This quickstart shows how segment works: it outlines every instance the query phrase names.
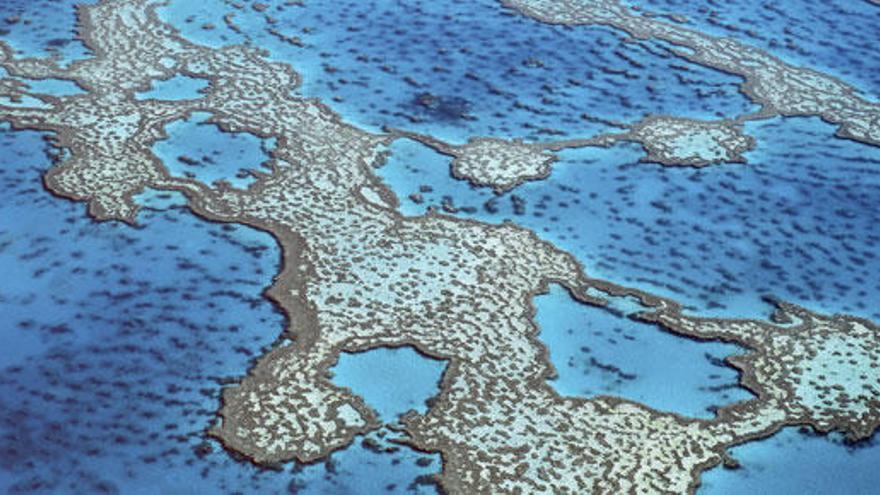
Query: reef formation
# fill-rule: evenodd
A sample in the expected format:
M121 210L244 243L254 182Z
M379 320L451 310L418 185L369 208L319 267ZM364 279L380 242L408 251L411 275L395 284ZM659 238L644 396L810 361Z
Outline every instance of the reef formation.
M135 223L139 207L132 197L148 189L183 192L192 211L208 220L245 224L272 233L283 249L283 269L266 293L288 314L289 325L276 346L258 360L241 382L224 390L218 423L209 431L227 447L261 464L317 460L349 444L356 435L381 427L378 417L353 391L333 385L327 374L341 352L407 345L449 362L439 393L425 414L407 413L398 425L408 445L443 455L444 468L437 481L450 493L692 492L699 483L700 472L727 460L727 447L769 435L788 425L809 425L820 431L839 430L853 439L868 437L880 423L880 327L849 316L824 316L781 302L774 322L694 318L684 314L676 302L588 277L577 260L525 229L509 223L490 225L435 213L406 218L396 210L398 199L374 174L388 144L406 133L372 133L348 124L322 102L294 95L300 76L287 64L270 61L259 49L247 46L205 47L190 42L156 16L160 0L114 0L79 8L81 39L95 55L60 68L52 59L19 59L3 44L0 64L9 72L0 87L13 101L32 96L43 106L0 105L0 117L16 126L54 132L56 146L69 151L45 177L45 186L58 195L86 202L93 218ZM739 343L748 351L730 360L756 398L721 408L714 419L696 419L659 411L618 397L573 398L559 396L547 382L555 373L537 336L532 298L556 282L583 303L604 306L621 295L636 297L643 308L630 315L686 337ZM880 106L864 100L842 82L807 69L794 67L752 48L632 14L614 0L552 2L511 0L507 4L543 22L607 25L671 43L680 57L746 77L745 93L764 106L758 115L818 115L841 126L840 136L880 145ZM504 190L547 173L554 149L587 144L607 145L618 139L644 141L650 159L702 164L733 160L752 143L736 129L741 120L710 123L655 117L618 135L592 138L580 143L533 144L476 137L460 147L414 136L453 156L459 176ZM252 171L255 180L245 189L170 175L150 147L164 137L167 124L206 111L221 129L276 139L266 171ZM210 82L197 98L172 101L136 98L135 94L178 73ZM69 80L84 89L82 95L58 96L31 93L13 78Z

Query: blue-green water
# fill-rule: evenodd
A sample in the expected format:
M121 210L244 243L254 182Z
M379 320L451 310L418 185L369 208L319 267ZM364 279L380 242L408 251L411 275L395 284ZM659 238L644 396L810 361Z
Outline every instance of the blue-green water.
M38 80L34 79L18 78L11 77L6 69L0 67L0 77L12 79L27 86L25 90L30 93L34 93L47 94L55 96L69 96L79 94L84 94L84 91L72 81L57 79L42 79ZM16 107L50 108L51 106L34 97L26 96L21 97L19 101L15 101L11 98L7 96L0 96L0 104Z
M740 462L740 468L734 470L718 467L706 472L701 478L703 484L696 493L700 495L744 494L779 495L817 495L839 493L854 495L867 495L876 493L880 476L877 471L878 461L878 447L876 435L873 439L852 446L843 442L839 435L821 436L794 427L785 429L768 439L748 443L731 449L732 456Z
M359 437L350 448L333 454L326 463L307 466L288 464L280 471L261 470L248 463L235 460L203 433L215 418L221 384L241 376L283 330L286 320L261 294L279 268L279 248L268 234L239 226L205 223L180 206L182 197L152 192L138 198L146 207L138 217L139 227L90 221L83 205L51 196L42 187L40 175L48 165L40 133L1 131L0 136L0 189L5 200L0 203L0 315L0 368L0 493L21 494L120 493L130 494L279 493L379 493L389 493L434 493L434 487L421 478L438 471L439 458L393 444L373 433L365 444Z
M238 188L245 188L256 179L248 171L260 168L269 157L267 153L274 145L274 139L262 139L248 133L238 133L224 132L216 125L206 122L212 115L202 112L192 114L188 119L175 121L166 126L167 139L157 141L152 149L172 176L191 178L210 184L223 180Z
M716 407L751 398L751 394L738 386L738 372L722 363L726 356L745 351L733 345L718 343L700 343L663 332L658 327L635 321L601 308L584 305L574 300L564 288L554 284L548 294L535 297L536 319L541 329L540 338L549 351L551 361L559 376L550 382L561 395L590 397L602 395L620 396L649 406L655 409L691 417L712 418Z
M625 3L657 12L671 12L686 16L690 27L718 36L734 37L750 45L762 48L790 63L820 70L838 77L853 85L875 100L880 96L880 52L876 48L875 42L880 29L880 7L866 0L730 0L723 2L712 2L681 0L629 0Z
M57 57L60 63L65 64L77 59L85 58L93 55L77 37L77 18L73 15L75 6L79 4L94 4L96 0L3 0L0 25L0 39L10 45L17 54L28 57L41 57L46 56Z
M247 9L235 9L218 0L199 2L174 1L159 14L180 29L188 38L213 46L249 41L269 51L272 58L290 62L305 76L301 94L320 97L349 120L372 130L386 125L424 132L458 142L476 134L544 139L579 136L615 128L594 118L631 121L652 113L669 113L700 118L743 113L756 108L737 91L740 79L670 57L653 42L627 43L621 35L606 29L573 29L539 24L509 13L493 0L433 2L425 1L309 1L298 7L274 3L267 13L276 21L268 25L265 14ZM300 38L303 48L280 40L267 29ZM243 35L230 30L221 17L232 12ZM206 22L214 28L203 29Z
M401 348L380 348L358 353L343 353L338 362L332 369L334 383L350 389L359 396L363 397L366 403L378 411L380 420L386 423L394 423L399 416L411 410L421 413L427 412L426 401L439 392L439 382L446 365L444 361L428 358L411 347Z
M150 90L142 92L137 95L138 99L178 100L199 98L203 89L207 88L208 84L207 80L185 76L179 74L165 80L158 80L153 82Z
M0 364L4 371L0 384L0 491L11 493L358 493L433 491L422 477L439 471L439 458L395 445L375 432L320 464L267 471L235 460L202 433L214 418L221 383L239 376L282 331L285 320L261 295L278 268L278 248L268 235L243 227L211 224L191 216L176 199L147 194L137 228L88 220L84 206L48 195L38 177L48 166L41 134L4 130L0 136L0 315ZM833 138L833 128L817 119L776 119L747 125L760 146L746 155L751 164L674 170L638 162L643 152L631 145L563 152L550 177L499 196L449 177L449 159L408 140L397 141L381 176L402 200L401 211L412 216L446 203L450 213L495 223L507 219L534 230L582 260L591 275L673 297L700 314L766 317L760 295L772 294L822 312L846 312L880 320L880 261L877 257L880 154L877 149ZM736 90L740 80L672 57L656 42L630 42L614 30L545 26L515 15L490 1L306 1L302 7L269 1L273 25L254 9L237 10L218 0L175 1L159 13L193 40L215 46L250 41L302 72L304 82L297 94L320 97L347 120L375 131L386 125L433 134L458 143L473 135L553 139L618 129L612 121L631 122L649 114L666 113L702 118L737 115L756 108ZM576 303L555 292L536 299L541 335L561 376L553 383L562 394L590 396L608 391L664 409L697 416L712 414L707 408L743 398L732 371L716 362L736 348L683 340ZM761 2L754 4L646 0L641 5L687 14L699 28L745 39L789 60L827 69L873 96L878 89L878 8L867 2ZM832 437L804 435L788 428L776 436L732 449L744 468L707 472L700 493L871 493L880 483L876 440L850 450ZM247 134L225 134L212 125L198 125L199 116L169 125L169 138L154 147L172 174L187 174L209 183L221 178L243 188L252 180L242 169L258 169L272 144ZM353 388L388 419L434 395L443 365L401 348L343 356L335 369L337 383ZM92 55L74 36L73 1L4 1L0 36L24 57L57 54L61 63ZM177 76L137 96L170 100L198 97L204 82ZM34 90L66 95L80 91L66 81L30 82ZM244 36L227 29L221 16L234 10ZM268 32L269 27L303 42L297 47ZM679 366L661 366L664 356L674 356ZM406 198L421 193L422 204Z

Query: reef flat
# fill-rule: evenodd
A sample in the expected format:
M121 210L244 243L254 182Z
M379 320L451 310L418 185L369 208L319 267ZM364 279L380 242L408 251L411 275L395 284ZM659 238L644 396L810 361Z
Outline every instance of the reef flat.
M636 142L646 151L642 161L671 166L684 166L699 167L724 163L746 163L743 153L754 148L756 140L743 132L743 122L748 119L708 121L662 116L651 116L631 125L618 124L629 129L625 132L600 134L591 138L533 143L526 143L521 140L506 140L495 138L472 138L467 144L459 145L444 142L434 137L395 129L388 129L395 136L411 138L454 158L449 166L452 176L469 182L475 186L488 186L500 194L511 190L526 181L544 179L550 174L552 165L559 157L553 152L588 147L609 147L621 142Z
M491 225L432 213L408 218L397 211L398 200L372 170L386 158L383 149L401 135L370 132L348 124L322 102L292 94L301 77L287 64L270 61L256 48L240 45L216 49L191 43L155 15L160 0L116 0L79 9L82 40L95 56L60 67L50 59L18 58L4 45L0 64L15 78L74 80L86 93L67 96L31 95L49 108L0 105L1 116L16 127L55 132L55 145L70 151L45 177L46 186L59 195L86 202L93 218L135 223L139 206L134 197L147 189L181 192L193 212L212 221L243 224L271 233L283 248L283 267L267 293L287 314L290 322L280 343L259 359L239 383L224 389L219 423L210 431L229 448L261 464L317 460L350 444L356 436L383 427L378 415L354 392L331 383L327 374L342 352L409 345L424 354L449 361L437 396L427 412L405 414L399 427L407 443L423 451L442 453L444 464L437 481L450 493L690 492L696 488L702 471L728 460L725 449L791 425L809 425L820 431L842 431L855 440L870 435L880 423L878 326L847 316L823 316L781 302L774 322L700 319L684 315L676 302L588 277L579 262L532 232L509 223ZM537 335L532 298L555 283L565 287L579 302L605 307L610 296L631 295L645 307L634 316L686 337L737 343L749 350L729 363L743 371L743 383L758 397L721 408L713 419L688 418L615 397L561 398L546 382L555 372ZM530 3L519 6L542 21L626 25L636 35L689 41L696 52L681 55L732 71L743 66L743 54L724 59L717 51L748 54L760 65L747 74L757 100L783 114L806 112L840 123L844 136L877 144L876 107L854 96L843 84L726 42L680 33L648 19L629 17L609 1L589 7L571 3ZM265 170L251 170L254 180L246 188L173 176L150 149L166 136L166 127L199 111L212 114L208 121L227 131L275 140ZM543 173L550 157L521 142L476 140L456 148L436 147L460 158L459 169L472 178L486 176L497 153L515 158L514 176ZM210 81L197 98L178 100L138 99L136 95L177 74ZM786 100L797 88L769 89L767 78L781 71L784 78L807 75L810 99L800 107ZM708 126L709 141L746 146L749 140ZM489 176L484 182L509 184L509 176ZM18 85L6 84L12 97L22 92ZM668 137L648 129L646 136Z

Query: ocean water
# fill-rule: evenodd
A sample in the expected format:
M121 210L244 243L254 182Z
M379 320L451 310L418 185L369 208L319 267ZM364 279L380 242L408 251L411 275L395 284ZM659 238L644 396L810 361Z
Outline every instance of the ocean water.
M74 60L88 57L93 55L77 37L77 24L73 8L79 4L94 4L96 0L4 0L0 14L0 39L11 46L18 56L27 57L41 57L50 56L56 58L60 64L65 65Z
M278 248L269 235L248 228L207 223L186 212L178 197L147 192L138 228L89 221L83 205L56 198L43 191L39 176L48 166L40 133L0 131L0 253L0 347L0 493L435 493L428 476L440 470L440 459L396 444L388 428L369 434L320 463L264 470L236 459L202 434L214 418L221 386L237 378L279 336L285 320L261 294L278 268ZM591 275L673 297L699 314L765 317L769 308L760 298L767 293L825 312L843 311L879 320L878 149L832 138L833 128L817 119L776 119L747 126L760 142L747 164L676 170L638 162L643 152L633 145L563 152L550 177L500 196L449 177L449 159L407 139L392 144L393 157L378 172L401 198L403 213L416 216L430 207L489 222L514 221L575 254ZM298 94L320 97L352 122L374 130L391 125L459 142L474 134L547 140L618 129L612 121L630 122L652 112L704 118L743 113L755 108L736 91L740 80L670 57L659 44L627 42L614 30L546 26L509 13L491 1L306 1L302 7L275 1L267 11L233 9L225 2L176 0L160 13L192 40L214 46L246 42L269 49L270 57L291 63L305 78ZM561 375L554 386L570 396L602 393L602 389L694 416L739 397L730 369L714 365L736 349L647 333L610 314L596 315L552 293L536 301L552 311L541 316L542 336ZM873 41L880 9L866 2L764 2L754 11L742 2L643 1L646 7L688 14L695 24L717 33L738 36L788 59L824 68L875 96L880 85ZM788 428L772 438L732 449L744 468L707 472L701 493L871 493L880 452L874 440L848 449L835 437L814 437ZM245 187L273 144L197 123L201 116L169 125L170 138L155 147L172 172ZM342 356L335 370L337 383L354 388L388 419L434 395L443 366L405 348ZM90 54L74 37L73 1L18 1L3 2L0 36L24 56L57 55L62 64ZM176 99L197 96L197 81L176 77L138 96ZM682 357L681 367L659 367L651 345ZM674 379L689 391L672 400L656 382ZM78 90L51 80L41 90L57 93ZM244 36L226 27L222 15L233 12ZM407 382L388 388L405 367ZM188 165L177 158L188 152L197 163ZM380 363L384 380L369 380ZM752 25L753 34L724 24Z
M722 2L681 0L627 0L628 4L652 12L684 15L689 21L688 27L719 36L734 37L750 45L762 48L790 63L816 69L836 76L860 89L866 96L876 101L880 96L880 54L875 43L880 36L880 7L866 0L730 0Z
M745 350L734 345L715 342L699 342L664 332L658 327L633 320L605 309L579 303L560 285L552 285L548 294L535 296L536 320L540 328L539 339L549 350L551 362L559 375L550 382L560 395L590 397L602 395L618 396L647 405L655 409L691 417L713 418L717 407L751 398L752 394L738 385L739 377L736 370L724 364L723 358Z
M288 463L279 471L260 469L231 456L203 433L215 417L222 385L241 376L255 358L280 335L286 320L261 293L278 270L279 248L268 234L240 226L215 224L200 220L181 207L181 197L153 192L137 198L146 205L135 227L90 221L83 205L51 196L42 187L40 175L48 165L41 133L0 131L0 189L5 200L0 205L0 314L4 315L0 330L0 440L0 493L23 494L115 493L174 494L233 493L360 493L365 486L373 493L433 493L435 489L426 477L439 469L439 458L391 443L389 431L372 433L322 463L305 466Z
M454 214L495 223L508 220L537 231L541 236L577 256L590 275L667 296L686 304L691 312L715 316L764 318L771 310L762 297L773 296L824 312L847 312L880 321L880 259L876 254L880 236L880 214L875 206L880 200L880 149L832 137L834 128L814 118L778 119L749 123L746 130L758 139L758 149L746 154L749 165L729 164L701 169L664 167L639 161L644 153L635 145L564 151L548 179L525 184L501 196L451 178L448 169L450 159L410 140L392 144L392 158L377 172L402 200L401 211L410 215L422 213L429 207L444 208Z
M817 495L832 494L865 495L877 493L877 488L880 484L880 448L876 434L872 439L856 444L846 444L838 434L817 435L806 429L792 427L784 429L770 438L741 445L730 450L731 455L740 462L740 468L732 470L720 467L707 471L701 478L702 484L696 493L700 495L758 494L763 495Z
M334 384L348 388L364 399L367 404L377 410L382 421L388 423L394 423L399 416L411 410L421 413L427 412L426 401L439 393L439 383L447 362L430 358L407 346L399 348L379 348L357 353L342 353L337 364L331 369Z
M319 97L351 122L373 130L388 126L429 133L459 143L476 134L542 140L581 136L617 129L602 119L630 122L652 113L668 113L705 119L744 113L755 107L738 92L739 78L703 68L668 55L661 46L651 42L625 42L621 34L605 29L576 29L539 24L505 10L493 0L433 2L417 0L403 2L378 0L310 1L297 6L275 2L264 13L250 8L234 9L222 1L188 2L179 0L160 10L160 16L180 29L187 38L212 46L248 41L269 51L271 58L291 63L304 79L300 94ZM221 18L229 12L244 34L235 33ZM301 46L278 38L297 37Z
M274 147L274 139L263 139L246 132L234 133L221 130L217 125L206 122L212 115L204 112L196 112L186 119L175 121L166 126L167 139L157 141L152 149L172 176L193 178L209 185L221 180L229 182L234 187L245 188L256 179L248 170L259 169L268 158L268 150ZM188 97L177 91L186 91L190 88L176 88L168 96L172 99L182 99Z

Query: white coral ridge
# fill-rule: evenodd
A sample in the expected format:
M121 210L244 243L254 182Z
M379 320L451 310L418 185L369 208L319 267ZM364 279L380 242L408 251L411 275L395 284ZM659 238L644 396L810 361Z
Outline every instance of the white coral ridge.
M551 163L557 158L553 155L542 151L539 147L519 142L488 138L477 138L460 147L455 147L449 152L455 157L452 163L453 174L459 178L466 179L476 185L490 186L499 191L505 191L513 188L525 181L542 178L549 174Z

